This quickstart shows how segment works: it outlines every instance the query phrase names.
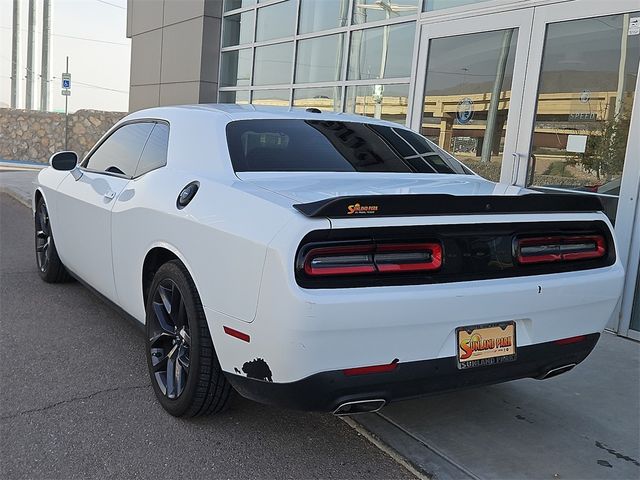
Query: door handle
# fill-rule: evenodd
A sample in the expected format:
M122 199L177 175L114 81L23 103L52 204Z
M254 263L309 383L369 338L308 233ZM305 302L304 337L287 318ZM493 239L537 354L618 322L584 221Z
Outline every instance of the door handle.
M110 200L112 200L115 196L116 195L114 191L109 190L104 194L104 198Z
M512 172L511 185L516 185L517 183L520 168L520 164L522 155L519 153L514 152L513 154L512 152L513 164L513 168Z

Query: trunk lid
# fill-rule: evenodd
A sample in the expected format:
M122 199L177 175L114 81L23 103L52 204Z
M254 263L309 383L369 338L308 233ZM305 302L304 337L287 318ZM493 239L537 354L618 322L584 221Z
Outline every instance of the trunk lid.
M239 172L235 174L242 180L290 199L293 203L309 203L336 197L349 196L380 195L439 194L462 195L519 195L525 190L520 187L494 183L475 175L399 173L326 172Z

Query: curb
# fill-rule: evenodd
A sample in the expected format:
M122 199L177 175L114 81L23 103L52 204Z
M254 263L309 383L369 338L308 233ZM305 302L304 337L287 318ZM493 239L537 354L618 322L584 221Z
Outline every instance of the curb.
M9 187L2 185L0 185L0 193L5 194L12 198L22 205L30 209L32 208L31 201L30 199L26 199L23 194L17 192L13 190Z
M378 413L358 415L357 419L345 417L344 420L375 445L420 479L441 480L481 480L478 476L453 460L433 446L429 445L391 420L382 413Z
M420 468L414 465L395 449L386 443L360 423L346 416L338 417L358 433L380 450L387 455L413 475L420 480L435 480L436 478Z

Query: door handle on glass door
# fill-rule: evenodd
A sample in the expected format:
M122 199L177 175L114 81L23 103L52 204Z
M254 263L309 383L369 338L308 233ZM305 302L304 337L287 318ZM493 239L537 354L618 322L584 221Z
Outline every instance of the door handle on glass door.
M513 162L513 168L512 172L511 183L512 185L516 185L518 180L518 176L520 168L520 163L522 155L520 153L514 152L513 154L512 152Z

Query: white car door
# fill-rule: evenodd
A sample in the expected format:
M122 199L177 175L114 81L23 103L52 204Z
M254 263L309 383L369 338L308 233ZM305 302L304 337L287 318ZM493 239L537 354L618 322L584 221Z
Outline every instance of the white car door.
M77 180L69 174L58 187L56 224L55 228L56 246L61 259L68 269L110 300L117 301L113 271L111 228L111 212L116 200L133 176L145 144L154 126L152 122L137 122L123 125L109 135L83 162L81 168L83 175Z

